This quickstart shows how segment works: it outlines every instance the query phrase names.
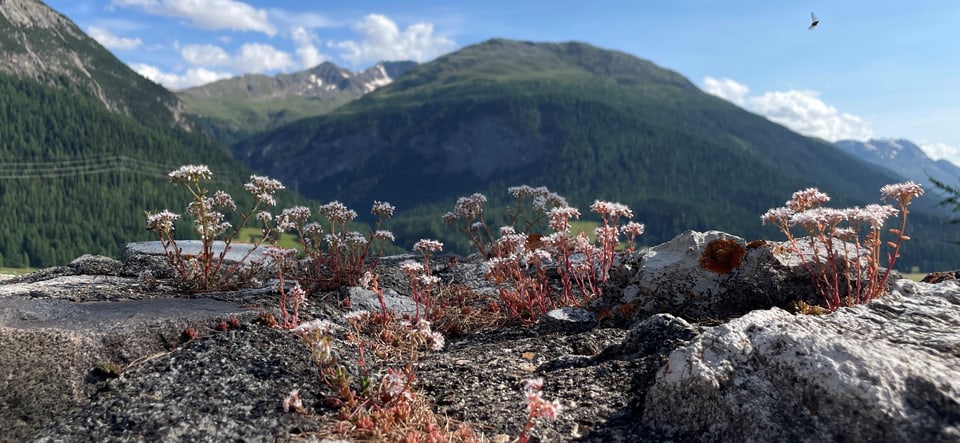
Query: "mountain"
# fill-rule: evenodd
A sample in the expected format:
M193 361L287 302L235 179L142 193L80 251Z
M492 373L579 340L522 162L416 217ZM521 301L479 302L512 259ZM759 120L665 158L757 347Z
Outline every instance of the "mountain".
M249 74L179 91L178 94L185 104L185 111L202 130L228 146L257 132L271 129L302 118L325 114L344 104L393 81L415 66L416 62L406 61L402 62L383 62L363 71L355 73L327 62L301 72L271 76Z
M37 0L1 0L0 5L0 70L16 77L29 78L48 86L91 97L103 103L108 109L128 115L148 126L169 127L183 123L182 105L174 94L134 72L64 16Z
M882 139L863 142L848 140L842 140L835 143L840 149L868 162L886 168L906 178L920 183L929 190L934 186L928 177L932 177L944 183L951 184L960 182L960 167L944 160L932 160L915 144L909 141L901 139Z
M118 256L126 242L156 238L145 230L144 212L166 209L182 213L190 197L188 190L170 185L166 173L184 164L206 164L214 171L216 181L209 186L231 192L241 209L251 202L241 187L251 172L222 147L178 124L179 100L175 95L133 72L64 17L39 2L23 0L0 0L0 163L0 267L41 267L64 264L84 253ZM177 225L183 237L192 232L188 221Z
M795 190L815 186L831 194L836 206L878 202L880 186L900 179L885 169L865 163L827 143L807 138L700 90L681 75L625 53L600 49L584 43L532 43L497 39L470 46L414 68L398 80L322 116L302 120L252 137L233 147L235 155L255 170L279 178L312 199L340 200L361 208L378 199L397 205L399 213L390 227L403 242L429 236L443 239L451 249L467 248L464 237L443 226L439 216L452 208L455 198L480 191L502 207L508 185L547 186L584 210L595 198L626 203L647 227L643 240L650 244L660 243L687 229L719 229L749 238L779 238L777 231L761 226L760 215L770 208L780 206ZM944 244L942 222L915 212L912 227L929 230L927 238L917 235L904 251L900 264L931 269L957 265L958 251Z

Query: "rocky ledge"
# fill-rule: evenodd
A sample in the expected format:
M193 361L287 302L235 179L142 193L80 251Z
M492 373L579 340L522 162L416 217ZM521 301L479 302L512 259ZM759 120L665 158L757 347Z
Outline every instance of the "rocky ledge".
M415 389L437 414L468 425L486 441L511 441L525 423L524 382L537 376L544 380L542 396L564 407L554 422L538 422L531 435L541 441L960 441L960 285L949 279L933 285L895 278L884 298L824 315L797 315L784 310L791 302L813 296L804 269L776 244L750 242L719 232L688 232L661 246L619 257L603 295L587 310L570 308L553 311L531 327L510 324L482 327L447 337L445 346L417 360ZM315 441L339 438L330 425L336 412L323 401L331 396L309 349L297 335L262 322L265 313L278 314L278 294L270 288L188 294L176 289L168 269L148 245L132 245L120 260L86 255L67 265L0 282L0 426L7 441ZM347 310L380 308L376 296L358 287L314 296L300 316L305 320L324 319L342 327ZM481 296L496 297L479 259L438 260L435 270L442 281L468 287ZM388 257L378 267L388 306L400 313L416 309L398 264L409 257ZM720 260L721 268L702 259L710 244L720 239L739 246L737 260ZM284 412L283 399L297 389L305 410ZM356 359L339 331L336 343L344 361Z

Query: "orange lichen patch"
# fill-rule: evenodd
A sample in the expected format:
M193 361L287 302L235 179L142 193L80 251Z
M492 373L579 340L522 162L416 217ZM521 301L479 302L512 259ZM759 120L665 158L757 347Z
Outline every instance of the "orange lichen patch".
M707 244L699 259L699 264L703 268L721 275L726 274L739 267L742 259L746 251L743 245L732 239L718 239Z
M527 234L526 249L530 251L541 248L543 245L542 238L542 234L537 233Z
M754 249L767 246L767 242L766 241L761 239L762 240L755 240L747 243L746 248L747 249Z

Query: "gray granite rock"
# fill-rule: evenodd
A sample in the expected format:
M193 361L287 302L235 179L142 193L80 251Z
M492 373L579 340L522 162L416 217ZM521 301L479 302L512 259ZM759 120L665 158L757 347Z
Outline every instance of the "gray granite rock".
M706 441L957 441L960 437L960 286L950 283L934 286L900 279L893 294L864 305L841 309L829 315L813 316L793 315L779 309L755 311L720 326L708 328L689 344L673 351L659 372L646 398L643 417L647 424L660 429L701 435Z
M776 307L786 308L793 302L802 301L812 305L823 303L807 269L793 252L789 243L763 242L747 243L742 238L718 231L700 232L688 230L666 243L622 257L613 269L602 298L596 301L593 306L596 311L631 304L641 318L656 313L668 313L693 321L718 321L742 315L754 310ZM736 265L723 272L704 268L703 257L710 244L719 241L730 241L735 245L730 249L739 249L742 256ZM810 262L810 251L805 240L796 243ZM899 274L894 273L890 281L896 280Z
M958 436L960 362L960 288L954 283L928 285L897 281L895 293L871 303L819 317L796 316L774 307L809 287L809 279L771 246L747 247L741 240L723 233L687 233L672 244L620 258L611 284L605 290L606 307L631 303L638 308L623 310L625 322L613 328L601 318L609 313L560 308L532 329L508 324L448 337L442 350L425 352L416 364L416 391L442 416L470 424L488 441L511 441L526 421L523 386L530 378L544 378L543 399L558 400L565 407L555 422L538 421L533 433L534 440L591 442L880 440L889 441L956 441ZM320 441L337 436L331 429L337 410L323 405L332 395L300 337L259 320L260 313L276 313L278 295L270 283L263 289L193 293L181 292L144 253L127 253L120 261L90 255L70 264L0 283L0 429L7 430L0 441ZM299 314L302 321L320 319L342 326L348 309L380 310L376 294L357 288L313 294ZM497 299L481 258L436 257L430 267L444 284L463 285L486 299L470 299L479 308ZM747 249L739 268L723 275L693 267L706 244L726 237ZM411 313L410 284L397 266L409 257L383 257L377 268L390 308ZM334 353L355 372L360 356L356 344L341 336L347 328L335 328ZM307 414L283 412L282 398L298 388ZM400 363L367 355L368 373L377 378ZM220 327L227 316L237 316L240 326ZM148 285L137 277L146 270L156 278ZM182 335L188 326L199 333L192 341ZM352 298L349 309L342 304L343 294ZM112 362L114 373L97 369Z

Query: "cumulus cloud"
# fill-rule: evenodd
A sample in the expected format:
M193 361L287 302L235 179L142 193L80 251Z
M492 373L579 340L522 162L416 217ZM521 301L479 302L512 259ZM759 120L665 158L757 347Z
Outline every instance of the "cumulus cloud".
M229 72L220 72L202 68L192 68L187 70L182 74L164 72L155 66L144 64L132 64L130 67L143 76L170 89L180 89L205 84L219 80L233 77Z
M234 65L246 72L254 72L259 73L276 70L283 70L296 67L297 65L289 53L279 50L270 45L255 43L243 44L239 52L234 58Z
M836 108L825 103L817 91L799 90L777 91L751 96L748 87L728 78L719 79L704 77L704 91L717 96L746 108L794 131L806 135L821 138L831 142L843 139L866 140L874 136L870 123L855 115L841 112Z
M229 67L239 72L250 73L262 73L270 71L284 70L297 67L296 63L291 55L270 45L257 43L249 43L241 46L239 50L231 56L221 47L214 45L187 45L182 47L181 56L186 62L199 67L203 66L207 67L212 66Z
M320 52L316 45L317 37L305 28L301 26L293 27L292 34L292 38L297 47L296 52L299 58L301 67L306 69L313 67L329 59L330 58Z
M260 32L272 36L277 33L276 27L269 21L267 11L262 9L257 9L246 3L234 0L113 0L111 5L125 7L139 7L152 14L187 19L200 28L211 30L227 29L231 30Z
M416 23L402 31L394 21L384 15L370 14L351 28L363 38L358 41L349 40L334 43L331 45L343 50L341 56L352 63L357 64L389 60L412 60L420 62L427 61L453 49L456 45L454 41L444 36L434 34L433 24L427 23Z
M221 66L225 66L231 63L230 57L225 50L215 45L186 45L181 50L181 55L184 60L195 65Z
M94 26L90 26L88 29L88 34L94 39L106 48L113 50L126 50L135 49L142 44L142 40L138 38L124 38L116 36L105 28Z
M959 166L960 166L960 146L953 146L943 143L932 143L923 141L919 143L920 148L931 158L935 160L939 160L941 159L949 161Z
M704 90L708 93L727 100L742 106L745 104L745 99L750 91L748 87L733 80L727 78L717 79L710 77L705 77L704 82Z

